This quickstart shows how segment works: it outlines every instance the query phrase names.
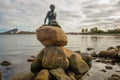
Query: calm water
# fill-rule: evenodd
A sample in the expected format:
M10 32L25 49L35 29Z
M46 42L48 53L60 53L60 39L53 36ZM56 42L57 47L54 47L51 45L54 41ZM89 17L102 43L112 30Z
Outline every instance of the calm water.
M30 69L30 63L27 62L27 59L30 58L31 55L37 55L42 48L44 48L44 46L36 39L36 35L0 35L0 62L2 62L4 60L9 60L13 65L8 67L4 67L0 66L0 70L2 71L3 75L3 79L6 80L12 75L15 73L25 71L29 71ZM82 52L89 52L85 49L89 47L91 48L94 48L94 51L98 52L97 53L102 50L104 50L111 46L115 47L116 45L120 45L120 36L104 35L67 35L68 37L68 45L66 47L70 49L75 51L76 50L80 50ZM11 68L11 70L6 70L7 68Z

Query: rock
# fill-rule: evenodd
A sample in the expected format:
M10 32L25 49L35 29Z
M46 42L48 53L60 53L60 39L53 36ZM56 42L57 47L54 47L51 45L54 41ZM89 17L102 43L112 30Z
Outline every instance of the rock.
M42 68L42 61L44 53L44 48L37 56L33 61L31 65L31 72L36 73L38 73Z
M81 73L83 74L75 75L76 80L81 80L81 78L87 73Z
M120 80L118 77L109 77L108 80Z
M114 67L111 66L105 66L106 69L110 70Z
M2 73L0 71L0 80L2 80Z
M76 78L75 77L71 75L71 76L68 77L72 80L76 80Z
M69 78L72 80L76 80L75 76L74 78L75 74L73 72L69 72L71 73L68 73Z
M11 67L7 67L6 70L11 70Z
M70 58L70 68L75 74L79 74L87 72L89 70L89 66L87 64L82 58L79 54L72 54Z
M2 63L1 61L1 66L8 66L12 65L11 62L7 61L3 61Z
M110 47L106 50L108 51L116 48L113 47Z
M90 55L93 57L98 57L98 56L96 52L92 52Z
M81 53L81 51L74 51L77 53Z
M106 70L104 69L100 70L103 72L106 72Z
M63 49L65 54L66 54L67 58L69 59L71 55L75 53L75 52L69 49L67 49L63 47L61 48Z
M100 57L105 57L106 58L107 57L112 58L116 58L117 57L117 53L116 50L111 50L107 51L101 51L99 54Z
M120 45L119 45L115 47L118 49L120 49Z
M96 62L101 62L101 60L99 59L97 59Z
M119 70L114 71L120 73L120 70Z
M46 47L44 50L44 54L42 62L42 67L47 69L51 69L60 68L67 69L69 66L69 62L66 56L64 51L61 47L55 46L49 46L51 47Z
M40 27L36 30L37 38L44 46L65 46L67 43L67 37L63 30L61 28L52 26L43 26L41 27Z
M117 57L117 61L120 62L120 52L119 50Z
M118 77L120 80L120 74L112 74L112 77Z
M50 70L50 73L58 80L71 80L65 73L63 69L61 68L56 68L58 69L54 69Z
M93 48L87 48L88 51L95 49Z
M32 62L36 59L27 59L28 62Z
M50 80L51 77L48 70L44 69L40 71L37 75L34 80Z
M83 54L79 54L81 55L83 60L88 64L89 68L91 68L91 63L92 59L93 59L91 55L87 53L81 53Z
M103 63L107 63L105 64L110 63L111 65L112 61L111 59L107 60L108 59L102 59L101 62Z

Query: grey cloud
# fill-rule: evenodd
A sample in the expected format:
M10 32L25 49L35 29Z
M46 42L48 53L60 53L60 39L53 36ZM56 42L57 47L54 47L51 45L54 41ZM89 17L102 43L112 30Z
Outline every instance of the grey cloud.
M1 0L0 3L0 31L2 28L2 31L4 26L7 29L13 28L13 25L19 25L17 26L22 25L22 27L20 26L21 30L27 30L27 28L32 31L35 30L36 26L42 25L46 14L49 9L49 5L51 4L55 4L56 8L58 22L62 25L64 30L67 31L76 30L76 31L78 30L78 26L88 25L88 26L92 24L101 24L118 23L120 20L115 18L109 18L112 16L114 17L119 16L120 10L120 1L108 4L99 4L99 2L100 0L64 0L60 0L59 2L56 0Z
M97 19L93 18L94 19L89 19L81 21L82 22L99 22L101 20Z
M110 10L103 10L100 12L95 13L91 14L88 14L87 17L92 18L105 18L110 16L114 14L115 13L117 12Z
M80 12L74 11L60 11L57 13L61 15L59 16L62 16L72 18L82 18L82 16L78 14Z
M116 23L120 23L120 18L116 19L114 19L113 22Z

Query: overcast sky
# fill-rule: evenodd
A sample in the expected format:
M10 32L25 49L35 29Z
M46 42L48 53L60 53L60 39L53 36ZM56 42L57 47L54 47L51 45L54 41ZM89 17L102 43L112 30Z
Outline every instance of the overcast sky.
M19 30L30 31L35 31L37 27L41 26L43 24L47 11L49 11L49 6L50 4L54 4L56 7L55 11L57 14L57 20L58 22L62 27L65 32L71 32L80 31L81 28L89 28L94 26L98 26L98 27L103 29L110 28L115 28L115 25L119 25L120 23L120 0L0 0L0 32L2 32L16 27L17 25L19 29Z

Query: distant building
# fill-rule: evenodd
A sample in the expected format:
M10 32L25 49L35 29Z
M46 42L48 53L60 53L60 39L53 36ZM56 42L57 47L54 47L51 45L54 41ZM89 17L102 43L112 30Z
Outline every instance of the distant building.
M18 33L18 28L14 28L14 29L9 30L3 33L11 34Z

